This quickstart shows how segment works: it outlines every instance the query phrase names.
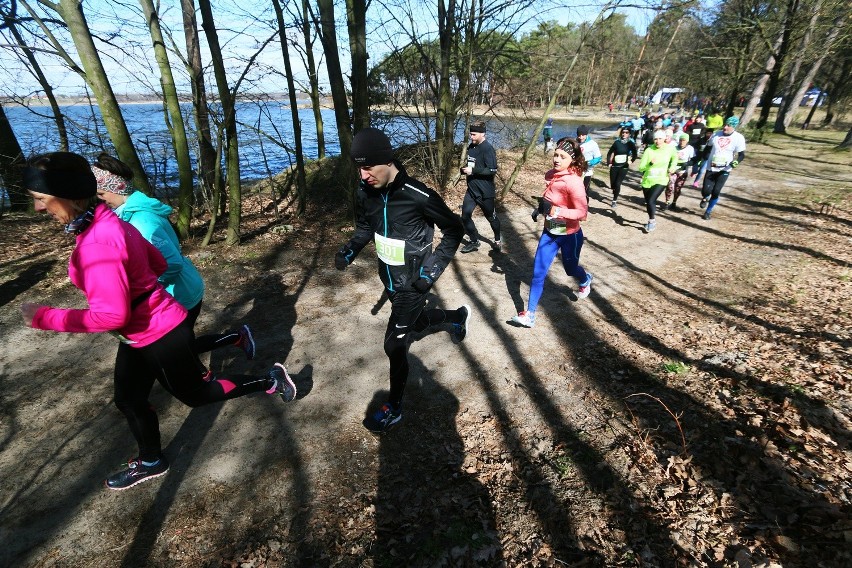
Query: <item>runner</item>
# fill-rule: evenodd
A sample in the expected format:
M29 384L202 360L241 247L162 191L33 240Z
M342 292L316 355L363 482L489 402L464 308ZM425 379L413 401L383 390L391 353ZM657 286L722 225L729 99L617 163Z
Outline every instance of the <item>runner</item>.
M462 206L462 221L470 242L461 249L462 254L477 251L480 247L479 234L472 218L472 214L477 206L482 210L492 229L494 236L493 248L497 251L501 251L500 222L496 210L496 192L494 182L494 177L497 171L497 160L495 150L486 139L486 123L479 121L470 125L470 144L467 152L467 166L460 169L461 173L467 176L467 189Z
M635 142L630 138L632 126L626 126L621 129L619 139L615 140L608 151L606 159L608 165L610 169L610 186L613 192L613 198L610 205L611 209L616 209L621 186L629 168L628 159L630 159L630 163L635 162L638 154Z
M582 124L577 130L577 138L584 157L587 164L587 168L584 174L583 180L587 203L589 199L589 192L594 168L602 159L602 155L598 145L589 135L589 128Z
M97 183L86 159L70 152L55 152L33 157L24 171L24 184L33 197L36 211L48 213L77 239L69 263L69 278L86 296L88 309L63 309L30 303L21 304L21 312L26 324L36 329L83 333L112 332L120 339L114 373L114 403L126 418L139 447L139 455L128 462L127 468L107 478L108 489L121 490L163 475L169 470L169 463L162 451L157 414L148 399L155 380L184 404L195 407L262 391L279 395L287 403L296 397L296 388L283 365L276 363L265 376L216 376L202 364L193 348L194 334L185 309L158 283L158 278L168 267L161 253L143 237L135 227L121 220L96 198Z
M686 130L686 132L689 136L689 144L694 150L694 158L691 172L692 176L696 176L701 166L701 159L706 143L706 128L703 115L698 114Z
M645 122L641 115L637 111L636 117L632 121L632 137L637 143L640 139Z
M335 255L335 268L345 270L364 247L371 241L375 241L379 276L387 291L392 307L384 339L384 349L390 363L390 394L387 402L364 421L365 427L376 434L386 432L402 419L402 399L409 372L408 354L410 334L443 323L452 323L451 337L456 343L465 339L472 310L466 305L452 311L425 308L427 293L450 262L464 235L461 219L451 211L436 192L408 175L400 162L396 161L389 139L382 131L374 128L364 128L355 135L351 149L351 157L359 170L360 184L356 194L356 229L351 239ZM441 229L442 237L436 249L432 250L434 224Z
M561 251L563 267L567 275L574 277L579 285L576 295L579 300L589 296L593 277L579 265L579 258L584 239L580 222L586 219L588 208L582 179L586 170L585 160L579 142L572 138L562 138L557 143L553 158L553 168L545 174L546 188L537 208L532 213L533 220L537 221L539 215L545 216L544 228L537 247L527 309L512 317L511 321L524 327L531 328L535 325L536 311L547 273L557 253Z
M674 148L664 142L666 135L664 130L657 130L654 134L654 145L647 148L644 152L638 168L644 174L641 184L646 202L646 208L648 215L648 222L644 227L645 233L649 233L656 229L655 215L656 211L656 201L668 184L670 173L675 171L677 166L677 157Z
M677 158L677 169L674 173L670 175L670 180L666 190L665 198L666 200L666 208L675 211L679 210L676 203L681 193L682 188L686 181L689 174L689 166L693 162L695 155L693 147L688 144L689 140L689 135L685 133L681 133L679 137L679 144L676 150ZM671 205L668 204L671 198Z
M703 209L707 207L702 217L705 220L709 220L718 201L723 187L728 178L730 171L738 166L744 160L746 147L746 143L743 135L735 131L739 123L738 117L732 116L726 120L722 131L716 132L708 143L710 150L704 168L707 168L702 187L702 199L699 206Z
M548 117L543 128L544 148L545 155L546 154L553 150L553 141L552 136L553 118Z
M706 118L706 127L710 130L714 132L722 127L724 122L724 118L718 111L714 109Z
M133 172L126 164L106 153L101 153L92 168L97 184L97 196L122 219L136 227L144 238L156 246L166 261L168 267L158 280L166 289L188 311L189 325L193 328L201 311L204 292L204 284L201 276L190 260L182 254L178 238L169 220L173 208L136 190L132 184ZM240 329L220 334L202 336L195 339L196 353L203 353L231 345L241 348L249 360L254 359L256 348L252 333L248 325L243 325Z

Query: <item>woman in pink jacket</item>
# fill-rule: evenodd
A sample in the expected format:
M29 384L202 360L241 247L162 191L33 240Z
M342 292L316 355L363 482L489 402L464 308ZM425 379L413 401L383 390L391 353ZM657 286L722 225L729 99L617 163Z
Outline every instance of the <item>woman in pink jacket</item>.
M276 363L266 375L217 377L201 363L194 351L194 332L187 319L187 312L157 280L167 267L161 253L143 237L135 227L119 219L107 206L96 199L96 181L87 161L82 156L67 152L55 152L33 157L24 172L25 186L33 197L36 211L48 213L77 239L69 264L70 281L86 295L87 309L65 309L27 303L20 306L24 320L35 329L82 333L111 332L120 339L114 374L114 402L125 416L139 447L139 455L128 462L128 467L106 479L107 488L121 490L165 474L170 466L162 453L157 415L147 399L155 380L179 400L192 407L237 397L259 391L280 395L287 403L296 397L296 388L283 365Z
M535 325L535 314L547 273L557 253L561 251L563 267L567 275L574 277L580 286L576 294L578 299L586 298L590 293L592 278L578 263L584 237L579 222L586 219L588 209L583 178L587 165L579 144L574 138L566 137L557 142L553 157L553 168L545 174L546 188L537 208L532 215L535 222L540 214L545 216L545 224L535 256L534 269L527 309L511 319L517 324L530 328Z

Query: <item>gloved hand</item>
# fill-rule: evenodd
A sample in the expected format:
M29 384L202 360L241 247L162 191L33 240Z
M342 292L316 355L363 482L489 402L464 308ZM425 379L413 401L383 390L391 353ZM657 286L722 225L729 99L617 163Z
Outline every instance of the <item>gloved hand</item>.
M739 165L739 161L735 160L731 162L731 166L733 170L734 169Z
M426 276L422 276L413 282L412 287L417 291L423 294L429 291L433 284L433 280Z
M534 222L538 222L537 221L539 215L539 212L537 208L532 211L531 216Z
M338 251L335 256L334 260L336 269L341 270L345 270L351 263L354 256L354 251L351 249L344 245Z
M538 212L544 215L549 215L554 205L548 200L544 198L540 198L539 201Z

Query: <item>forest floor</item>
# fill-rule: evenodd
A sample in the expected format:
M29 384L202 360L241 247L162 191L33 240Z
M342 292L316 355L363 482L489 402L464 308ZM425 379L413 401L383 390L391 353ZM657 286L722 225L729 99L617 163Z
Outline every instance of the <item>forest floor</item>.
M244 246L186 247L208 287L198 332L218 331L246 321L256 332L259 358L247 363L238 349L218 350L209 357L213 370L264 372L273 361L285 361L299 387L300 397L289 405L265 394L191 410L156 386L150 400L159 412L165 452L173 464L167 476L120 493L103 489L102 481L136 451L123 417L113 406L111 376L116 343L111 336L58 334L28 329L21 321L18 305L26 300L81 308L85 303L65 275L71 242L51 220L15 214L0 218L0 566L342 566L595 566L832 567L852 564L852 399L850 395L852 310L852 169L848 153L834 150L843 133L795 131L749 147L747 159L730 177L712 220L702 221L697 190L686 187L679 212L659 213L656 233L642 233L646 217L633 171L616 212L610 211L604 168L596 176L581 262L595 277L591 296L579 302L558 263L551 268L534 329L512 327L508 319L525 306L539 226L528 216L550 160L535 154L501 206L505 250L458 254L435 288L432 301L448 308L469 304L474 312L468 337L456 346L445 331L422 335L413 344L403 423L379 438L362 429L361 421L387 394L387 363L381 340L389 313L370 246L344 274L333 269L332 255L352 230L348 220L326 214L274 218L274 201L265 193L246 198ZM500 151L501 176L509 177L516 154ZM452 207L460 206L461 183L446 195ZM475 219L487 239L491 232L479 213Z

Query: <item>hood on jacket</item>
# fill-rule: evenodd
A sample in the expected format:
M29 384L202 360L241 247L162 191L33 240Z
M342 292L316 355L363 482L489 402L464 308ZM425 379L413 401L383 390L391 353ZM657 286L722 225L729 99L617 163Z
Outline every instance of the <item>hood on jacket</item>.
M139 191L136 191L130 195L120 211L123 214L131 214L136 212L145 211L150 212L163 217L168 217L173 211L172 207L154 198L150 197Z

